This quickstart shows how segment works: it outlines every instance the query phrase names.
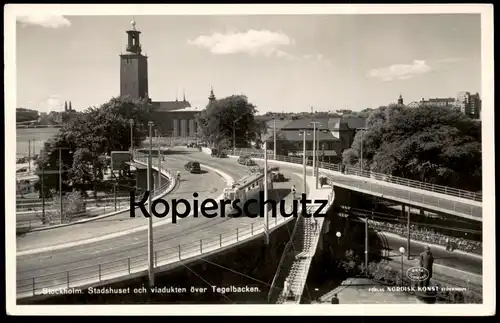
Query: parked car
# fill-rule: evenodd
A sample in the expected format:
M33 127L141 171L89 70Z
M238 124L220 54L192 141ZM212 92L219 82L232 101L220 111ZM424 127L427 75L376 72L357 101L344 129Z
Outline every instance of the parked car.
M201 171L200 163L198 162L193 162L189 161L191 162L186 163L184 167L186 171L190 172L191 173L200 173Z

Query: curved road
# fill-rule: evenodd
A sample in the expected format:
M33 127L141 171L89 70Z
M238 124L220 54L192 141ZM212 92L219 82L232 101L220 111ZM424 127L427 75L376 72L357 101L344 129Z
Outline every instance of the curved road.
M68 270L75 270L79 268L141 255L147 254L146 230L129 235L98 242L51 251L17 257L17 279L20 280L53 274ZM155 244L155 250L159 251L165 249L173 248L170 252L175 254L179 245L185 245L190 244L194 247L199 246L200 239L214 239L214 243L220 235L230 231L233 236L237 227L248 226L252 223L262 222L261 218L220 218L208 219L203 217L197 218L191 217L179 220L177 224L168 224L154 228ZM176 155L175 157L182 165L189 160L195 160L212 167L222 169L236 180L248 173L248 167L237 164L235 160L227 159L216 159L202 153L195 152L188 155ZM288 191L293 182L298 188L301 181L294 168L290 171L280 166L281 171L286 177L291 178L291 182L276 183L275 188L283 188L282 192ZM191 179L186 177L185 182L191 182L193 188L191 192L181 189L176 192L179 196L183 190L185 195L200 188L204 184L193 175ZM269 193L269 198L273 197L277 190ZM104 218L96 227L103 224ZM288 195L286 201L292 198ZM209 183L212 187L216 183ZM77 275L77 271L71 274ZM216 197L221 193L216 193Z
M80 271L85 274L85 268L81 268L136 256L143 256L147 251L146 230L99 242L17 257L17 280L21 280L59 273L68 270L72 270L72 275L76 275ZM180 244L185 248L199 246L200 239L210 239L216 242L219 235L229 234L228 229L233 235L236 228L263 221L261 219L245 218L232 219L228 218L217 218L211 219L190 217L185 219L181 219L177 224L167 224L154 228L155 244L155 251L175 254ZM168 168L178 165L182 172L184 163L190 160L195 160L212 167L222 170L236 180L248 173L248 167L238 165L234 159L217 159L196 151L191 151L187 154L171 155L166 164ZM202 193L204 189L210 192L210 188L217 187L221 181L219 176L214 174L219 179L210 181L200 181L198 176L209 176L213 174L189 175L184 172L182 176L183 181L175 193L179 198L196 191L201 195L198 199L203 198ZM138 215L138 218L129 220L124 218L111 220L105 219L87 224L83 229L79 226L64 228L60 232L66 236L74 236L76 231L81 239L70 239L74 241L97 236L98 228L108 221L113 221L113 226L129 222L137 226L133 221L139 219L146 225L146 220ZM287 178L291 178L290 182L276 183L275 188L288 191L293 182L300 191L301 184L300 171L295 167L279 165L281 171ZM63 239L54 239L53 230L38 232L38 239L32 239L34 244L38 249L44 234L48 239L57 240L61 243ZM208 193L206 197L217 198L221 193L222 187L216 192ZM394 240L390 245L397 249L401 245L400 241ZM54 277L46 276L46 284L52 279L61 279ZM83 232L90 227L95 231L89 233ZM269 198L273 198L275 191L270 193ZM289 194L285 200L292 199ZM449 267L452 261L445 264ZM457 267L463 268L459 262ZM24 239L30 239L28 234ZM25 242L25 248L30 245ZM45 245L53 245L53 242ZM418 250L416 245L414 250Z
M477 257L454 251L455 252L446 251L445 248L429 246L431 247L431 251L435 259L435 264L446 266L479 275L482 275L482 257ZM388 257L393 257L400 256L399 249L402 245L406 249L407 247L406 242L406 238L398 237L394 234L380 232L386 242L385 247L389 249ZM417 241L411 240L410 253L412 259L417 259L419 255L427 244Z
M85 223L41 231L34 231L22 236L17 237L17 251L20 252L35 248L42 248L64 243L88 239L99 236L123 231L147 224L146 220L142 215L141 211L136 209L136 217L131 219L129 211L113 216ZM199 193L199 199L210 198L215 198L219 196L226 184L221 176L213 172L209 172L202 174L190 174L184 170L185 159L179 159L177 155L167 155L167 159L161 164L173 171L181 170L181 182L176 184L176 188L168 195L168 199L186 197L188 194L191 198L194 191ZM154 218L153 221L161 221L165 219ZM158 211L162 211L159 206ZM238 175L233 173L231 176Z

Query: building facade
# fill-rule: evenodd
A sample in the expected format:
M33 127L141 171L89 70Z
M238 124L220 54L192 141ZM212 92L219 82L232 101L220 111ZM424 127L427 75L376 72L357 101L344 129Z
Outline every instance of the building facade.
M356 132L365 127L366 119L362 118L317 118L319 119L276 120L276 149L278 154L284 155L303 156L304 134L305 132L306 156L311 159L313 152L314 127L316 127L316 142L318 150L318 155L321 160L332 162L340 162L343 151L351 147ZM268 142L267 147L272 150L274 149L274 127L275 121L268 121L268 131L261 139Z
M481 114L482 102L481 97L480 99L479 93L473 94L469 92L462 91L457 94L456 107L464 114L471 118L476 119L480 119Z
M478 93L472 94L469 92L463 91L458 93L456 98L431 98L427 100L423 99L418 102L414 101L407 105L407 107L412 108L423 106L446 107L455 108L462 112L465 115L473 119L480 119L481 115L481 109L482 101Z
M142 54L142 45L140 42L140 36L141 32L137 30L135 21L131 21L132 28L126 31L127 37L126 53L120 55L120 96L127 96L133 99L138 100L146 99L151 109L152 120L154 124L155 129L159 131L160 136L190 138L194 137L198 131L198 125L195 119L201 110L191 106L184 95L183 100L167 101L153 101L148 94L148 57ZM209 98L209 103L215 100L212 88Z

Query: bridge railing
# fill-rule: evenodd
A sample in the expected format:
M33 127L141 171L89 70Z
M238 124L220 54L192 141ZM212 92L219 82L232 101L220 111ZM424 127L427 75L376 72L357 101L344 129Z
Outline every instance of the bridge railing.
M64 220L63 223L67 223L94 217L108 213L128 209L130 206L130 194L127 197L123 196L116 199L116 204L113 197L109 197L105 199L88 199L86 206L89 207L86 211L73 214L69 218ZM60 224L61 224L60 216L60 212L58 208L50 205L51 201L45 202L45 211L49 219L50 217L49 223L45 223L41 217L42 215L42 206L33 207L33 212L37 218L25 220L16 220L16 232L27 232L37 228ZM156 187L151 191L152 197L159 196L165 192L171 184L169 179L162 179L162 183L160 187ZM147 158L139 154L134 160L147 164ZM144 193L144 190L136 190L135 194L136 200L140 200ZM170 179L175 175L169 170L164 168L162 170L167 172ZM157 162L153 157L153 166L158 166ZM50 215L56 213L58 215Z
M143 246L144 252L134 256L126 257L118 260L80 267L75 269L50 273L51 267L35 270L43 274L34 276L26 275L30 271L18 272L17 276L28 276L16 279L17 291L17 298L25 298L44 294L49 290L63 290L93 285L106 281L117 278L145 272L148 267L148 258L147 247ZM210 237L194 240L190 243L173 246L159 242L155 244L154 267L173 265L179 261L194 260L199 258L206 254L243 242L264 234L264 224L261 220L259 223L253 223L226 231ZM269 218L269 228L271 229L287 222L294 218ZM127 251L138 250L138 247ZM83 263L87 260L79 262Z
M438 193L458 197L475 201L482 201L482 193L478 193L440 185L422 182L395 176L358 169L358 168L347 166L345 170L346 174L373 179L394 184ZM237 149L235 152L237 156L243 155L258 158L264 158L263 152L256 152L256 150ZM303 157L285 156L277 155L275 160L297 164L303 164ZM341 170L341 165L332 163L319 162L317 167L329 170L340 172ZM233 155L233 150L225 150L226 154ZM273 154L268 154L268 160L274 160ZM312 161L308 159L308 166L312 166Z

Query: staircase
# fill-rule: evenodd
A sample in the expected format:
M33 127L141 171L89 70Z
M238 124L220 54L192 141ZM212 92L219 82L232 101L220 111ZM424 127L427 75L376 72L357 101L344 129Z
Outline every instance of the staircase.
M301 297L307 278L310 265L316 251L317 246L322 230L324 219L320 218L314 219L312 218L298 217L297 229L293 237L291 245L282 267L282 276L280 272L280 279L276 281L277 286L281 289L276 301L277 304L292 303L300 303ZM289 288L290 292L286 296L283 289L285 278L289 283ZM318 206L314 205L308 208L308 213L312 214ZM286 268L289 268L286 273Z

